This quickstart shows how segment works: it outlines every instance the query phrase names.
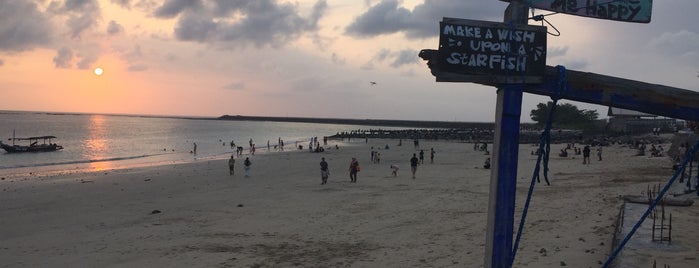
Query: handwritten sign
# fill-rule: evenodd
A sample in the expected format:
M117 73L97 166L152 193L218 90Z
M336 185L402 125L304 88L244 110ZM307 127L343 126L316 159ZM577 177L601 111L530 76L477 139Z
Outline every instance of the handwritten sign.
M652 0L529 0L530 7L552 11L568 14L596 18L628 22L645 23L649 23L651 19L652 7ZM510 0L502 0L508 2Z
M541 26L521 25L514 25L502 23L450 18L444 18L440 24L440 44L438 54L438 61L439 69L443 71L461 74L494 76L500 81L511 80L506 77L539 77L543 76L546 64L546 28Z

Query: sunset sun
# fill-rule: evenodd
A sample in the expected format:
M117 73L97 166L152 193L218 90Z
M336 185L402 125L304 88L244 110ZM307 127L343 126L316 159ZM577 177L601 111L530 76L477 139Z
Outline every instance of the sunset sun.
M98 76L101 76L103 73L103 69L98 67L99 68L95 68L94 70L94 74Z

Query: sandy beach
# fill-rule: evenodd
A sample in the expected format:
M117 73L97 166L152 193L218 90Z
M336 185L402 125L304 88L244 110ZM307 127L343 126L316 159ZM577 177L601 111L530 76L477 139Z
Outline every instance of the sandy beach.
M296 150L251 156L251 177L243 177L243 158L237 158L235 175L229 176L227 160L203 160L192 163L141 168L45 176L38 175L0 180L0 267L453 267L483 267L490 170L482 168L485 155L470 143L423 140L420 145L425 152L425 163L419 166L416 179L411 179L409 159L416 150L409 141L397 146L397 140L362 140L320 153ZM648 186L666 183L674 172L667 157L634 156L635 150L618 144L605 148L602 162L593 153L591 165L583 165L581 156L562 158L552 155L550 165L551 186L537 184L514 267L600 267L609 254L622 195L641 194ZM673 267L698 267L699 233L695 232L699 211L696 204L689 207L667 207L673 215L673 240L671 246L657 245L649 249L624 252L624 257L638 260L638 267L652 267L653 261ZM533 145L520 145L516 221L519 219L536 160ZM348 168L351 157L357 157L361 166L357 183L349 183ZM322 156L330 165L329 184L321 185L319 165ZM371 146L380 148L381 164L370 163ZM391 176L390 164L399 164L398 177ZM437 151L433 164L429 159L430 147ZM565 145L554 144L554 153ZM697 200L695 192L690 197Z

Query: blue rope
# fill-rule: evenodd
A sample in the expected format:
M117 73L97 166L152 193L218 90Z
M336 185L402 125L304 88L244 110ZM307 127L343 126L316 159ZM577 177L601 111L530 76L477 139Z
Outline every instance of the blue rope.
M550 185L547 175L548 167L548 161L550 150L550 131L552 126L553 118L558 99L560 99L561 91L565 89L566 81L566 68L560 65L556 67L559 71L559 76L558 87L556 93L556 95L552 96L552 106L549 110L549 116L548 116L545 128L540 137L537 160L529 188L519 225L515 241L513 246L512 257L509 267L513 266L514 261L522 235L526 217L533 193L535 182L539 181L542 158L544 162L544 175L547 185Z
M679 175L679 174L683 172L686 167L687 163L691 161L689 157L685 157L681 165L675 172L673 176L658 194L657 196L649 206L645 212L636 223L631 230L616 248L609 257L602 267L605 268L609 267L620 252L633 235L655 207L661 200ZM694 155L699 147L699 139L692 148L691 151L691 155Z

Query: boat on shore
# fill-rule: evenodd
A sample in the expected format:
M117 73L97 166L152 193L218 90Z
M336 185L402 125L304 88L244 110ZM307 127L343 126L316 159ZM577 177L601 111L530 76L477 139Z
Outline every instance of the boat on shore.
M55 151L63 149L63 146L51 142L52 139L58 138L54 136L35 136L37 137L17 138L9 138L12 142L12 144L6 144L0 141L0 147L8 153L35 152L46 152ZM16 145L14 141L26 141L30 144L26 145ZM41 139L42 143L38 143Z

